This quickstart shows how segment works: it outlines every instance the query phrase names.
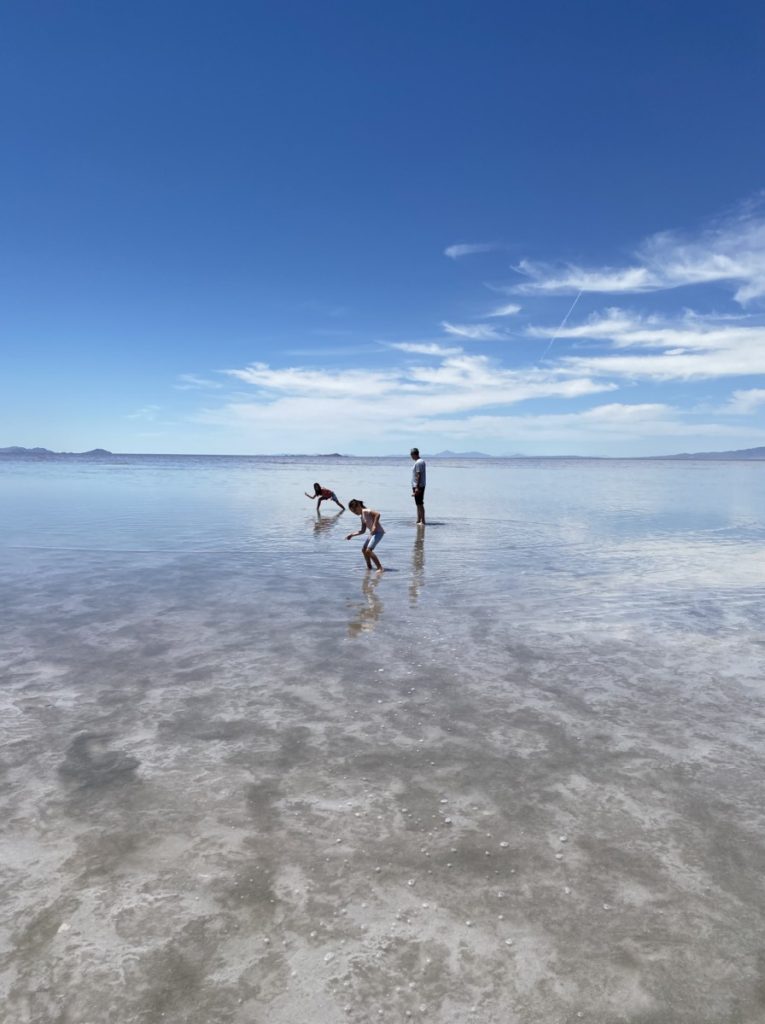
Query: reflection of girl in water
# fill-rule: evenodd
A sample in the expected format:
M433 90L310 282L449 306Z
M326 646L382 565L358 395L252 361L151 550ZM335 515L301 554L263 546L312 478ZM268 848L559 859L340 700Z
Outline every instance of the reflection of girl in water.
M380 575L370 576L365 574L362 583L362 592L366 602L360 606L356 618L349 621L348 630L349 636L353 637L373 630L383 610L383 603L374 591L380 582Z
M305 496L312 500L319 498L316 507L318 511L323 501L334 501L340 508L343 512L345 508L336 496L335 492L327 488L323 488L318 482L314 482L314 495L304 492Z
M345 539L349 540L356 536L360 536L368 530L371 536L366 539L362 547L362 553L365 559L368 569L372 569L374 563L379 574L384 571L378 558L373 551L382 538L385 532L380 523L380 513L365 507L363 501L353 498L349 503L349 509L355 514L361 516L362 526L358 532L348 534Z

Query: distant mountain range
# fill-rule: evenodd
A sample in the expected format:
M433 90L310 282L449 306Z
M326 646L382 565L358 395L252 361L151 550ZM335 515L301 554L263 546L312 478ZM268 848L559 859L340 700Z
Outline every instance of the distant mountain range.
M644 460L723 460L732 461L765 460L765 446L746 449L712 452L684 453L658 456L625 457ZM565 456L526 456L520 453L516 453L503 456L492 456L484 453L472 451L468 452L454 452L447 450L428 456L434 458L490 459L495 458L566 458L577 459L594 457L573 455Z
M491 458L493 457L485 453L474 451L460 452L456 452L449 450L445 450L429 456L431 458L460 458L464 459L481 458Z
M0 455L28 455L42 457L63 455L76 456L111 456L113 453L104 449L99 448L84 452L79 453L69 452L55 452L42 447L28 448L17 446L0 448Z
M761 446L746 449L717 452L684 453L666 456L653 456L649 458L657 460L729 460L733 461L740 460L765 460L765 447Z

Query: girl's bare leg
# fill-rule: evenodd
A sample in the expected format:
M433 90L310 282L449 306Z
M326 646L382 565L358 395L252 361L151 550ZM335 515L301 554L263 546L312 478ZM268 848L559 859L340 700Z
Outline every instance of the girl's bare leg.
M374 563L376 567L378 572L382 572L383 568L378 558L374 552L370 552L370 558Z

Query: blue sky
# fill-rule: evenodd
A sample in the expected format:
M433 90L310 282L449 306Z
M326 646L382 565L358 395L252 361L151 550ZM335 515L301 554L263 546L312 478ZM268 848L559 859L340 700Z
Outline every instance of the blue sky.
M0 11L0 443L82 450L248 453L337 451L360 454L477 449L491 453L635 455L765 445L765 9L761 3L436 3L25 3L9 0Z

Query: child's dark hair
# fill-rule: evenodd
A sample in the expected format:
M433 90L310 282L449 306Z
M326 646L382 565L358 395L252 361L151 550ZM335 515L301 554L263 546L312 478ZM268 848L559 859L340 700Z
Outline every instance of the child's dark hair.
M366 507L364 502L360 499L355 498L348 501L348 507L355 505L361 506L362 509Z
M315 482L313 486L314 486L314 491L315 495L320 493L321 489L321 485L317 482Z

